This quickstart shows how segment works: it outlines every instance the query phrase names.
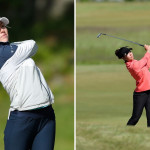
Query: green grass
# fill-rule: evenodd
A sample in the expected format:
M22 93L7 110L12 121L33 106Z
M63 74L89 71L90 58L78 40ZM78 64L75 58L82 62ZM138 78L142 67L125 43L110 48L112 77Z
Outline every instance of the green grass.
M87 27L91 26L98 27L122 27L120 26L127 27L133 27L137 26L150 25L149 16L150 12L149 8L150 4L149 2L142 3L144 2L132 3L94 3L90 2L92 3L77 3L77 26L80 27Z
M121 27L136 27L134 26L139 27L145 25L145 26L150 25L149 16L149 12L150 12L149 8L150 4L149 2L142 2L130 3L124 2L126 3L96 3L90 2L88 3L77 3L77 16L76 14L77 20L77 27L92 27L90 26L97 27Z
M88 3L77 3L76 7L77 9L76 22L77 26L76 43L77 72L76 79L76 106L77 114L76 112L77 119L76 123L77 129L77 150L134 150L132 149L141 150L139 149L145 150L150 149L150 131L147 127L145 109L142 116L138 123L135 127L127 127L126 124L132 113L132 95L135 88L135 81L130 75L122 61L117 59L114 53L115 50L123 46L129 46L133 48L133 52L135 56L135 59L139 59L143 56L145 52L143 48L127 42L105 36L101 36L98 40L97 37L98 33L104 33L144 44L149 44L150 35L149 32L150 21L149 17L150 13L150 2L116 3L95 3L90 2Z
M147 127L145 113L145 109L142 116L138 123L135 127L127 127L126 124L128 120L131 116L132 110L132 94L135 87L135 81L130 76L124 65L102 65L77 65L77 74L76 78L77 82L77 92L76 90L77 96L77 114L76 112L77 118L76 124L77 128L77 150L92 150L90 149L99 150L134 150L132 149L141 150L139 149L146 150L150 148L150 142L149 144L150 136L150 131Z
M102 36L98 39L97 37L98 33L104 33L112 35L129 40L137 42L143 44L149 44L150 35L149 32L150 21L149 17L150 13L150 2L134 2L132 3L77 3L76 8L77 8L76 13L77 13L76 18L77 29L76 40L77 56L76 54L77 60L77 64L90 64L113 63L121 63L116 58L114 54L115 50L123 46L131 46L134 50L135 58L138 59L142 57L145 52L143 48L131 43L105 36Z

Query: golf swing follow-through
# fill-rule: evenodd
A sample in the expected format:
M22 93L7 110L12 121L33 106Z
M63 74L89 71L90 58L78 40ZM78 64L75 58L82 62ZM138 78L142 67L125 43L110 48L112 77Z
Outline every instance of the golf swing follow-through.
M11 104L10 105L10 111L4 133L4 140L5 150L54 150L55 134L55 114L52 105L54 102L54 97L40 70L36 65L32 57L36 53L38 48L36 42L33 40L28 40L19 42L9 43L9 37L8 30L6 26L10 21L5 17L0 17L0 58L1 56L0 63L0 80L3 86L9 95Z
M120 59L123 59L125 63L126 67L131 75L136 81L136 87L133 93L133 108L132 115L128 122L127 121L127 125L133 126L136 125L140 118L142 114L144 108L146 109L147 125L147 127L150 127L150 71L149 73L150 65L150 45L143 45L141 44L116 37L101 33L97 36L99 37L102 35L106 35L112 37L126 41L136 44L145 48L146 52L143 58L139 60L135 60L132 52L132 48L127 47L122 47L118 49L115 51L115 55Z

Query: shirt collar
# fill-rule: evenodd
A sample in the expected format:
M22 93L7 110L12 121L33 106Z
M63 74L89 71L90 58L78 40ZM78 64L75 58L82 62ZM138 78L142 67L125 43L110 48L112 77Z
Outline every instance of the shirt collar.
M11 43L7 42L0 42L0 45L9 45Z
M138 61L134 59L132 61L126 62L125 61L126 66L130 66L134 61Z

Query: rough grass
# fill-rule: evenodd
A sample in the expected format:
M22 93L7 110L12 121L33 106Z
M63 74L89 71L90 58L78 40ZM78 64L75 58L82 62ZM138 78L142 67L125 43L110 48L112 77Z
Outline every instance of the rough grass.
M139 149L146 150L150 148L149 140L149 136L150 132L149 129L145 129L140 127L137 127L136 129L132 127L125 127L118 124L117 126L115 125L111 125L94 122L90 123L81 123L77 126L80 131L77 136L77 150L87 150L91 149L100 150L132 150L134 149L141 150ZM117 122L116 118L115 120L113 120L111 121Z
M92 150L90 149L99 150L134 150L132 149L141 150L139 149L146 150L150 148L149 139L150 141L150 131L147 127L145 113L145 109L137 126L133 127L127 127L126 124L131 115L132 111L132 93L135 87L135 82L130 76L124 65L77 65L77 127L77 150Z

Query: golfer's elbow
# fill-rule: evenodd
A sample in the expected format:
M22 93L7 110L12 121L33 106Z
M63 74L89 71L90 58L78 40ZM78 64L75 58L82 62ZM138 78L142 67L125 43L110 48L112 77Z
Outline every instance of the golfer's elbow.
M29 39L29 45L33 48L38 45L36 43L35 41L31 39L30 41Z
M23 45L22 46L23 50L24 48L24 54L26 55L27 53L28 57L32 57L34 54L35 56L35 54L37 51L38 47L35 41L31 39L32 40L29 40L25 41Z
M32 50L30 55L32 56L37 52L38 48L38 47L35 41L34 40L30 40L30 45L31 43Z

